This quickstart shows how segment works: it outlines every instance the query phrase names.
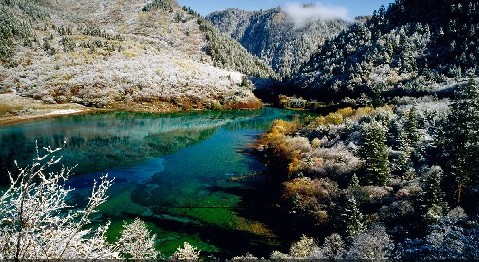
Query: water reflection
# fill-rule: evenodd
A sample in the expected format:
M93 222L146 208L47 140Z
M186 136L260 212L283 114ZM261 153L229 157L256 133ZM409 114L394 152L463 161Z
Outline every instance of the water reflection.
M165 115L126 113L108 113L65 117L15 125L0 128L0 177L5 185L7 170L15 170L13 163L16 159L20 166L29 164L34 155L35 140L41 146L60 147L65 138L68 142L61 153L65 159L61 162L66 166L78 165L70 183L76 189L70 200L80 206L84 204L93 180L106 173L115 178L115 183L108 193L110 199L100 208L101 214L95 219L99 222L112 221L109 237L114 240L125 219L140 217L150 222L159 240L158 245L164 254L169 255L185 240L206 252L239 255L238 251L256 250L272 248L278 240L265 221L256 220L244 215L242 209L245 197L238 193L245 185L230 181L231 177L251 174L262 169L263 165L253 158L237 152L277 118L291 118L297 113L273 108L253 111L220 111L180 113Z

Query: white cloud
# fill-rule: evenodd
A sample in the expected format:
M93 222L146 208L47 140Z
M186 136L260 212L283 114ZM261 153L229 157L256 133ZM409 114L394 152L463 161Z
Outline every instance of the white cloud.
M299 3L290 2L285 4L282 9L292 20L296 26L301 26L305 25L308 21L323 20L333 20L338 19L347 20L351 20L349 17L349 11L347 8L340 6L332 6L326 5L319 3L315 3L310 5L306 5Z

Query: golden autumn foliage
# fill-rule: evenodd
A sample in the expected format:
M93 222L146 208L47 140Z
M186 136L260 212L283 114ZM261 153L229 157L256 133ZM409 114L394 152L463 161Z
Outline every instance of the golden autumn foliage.
M272 127L265 137L268 139L274 139L285 135L292 132L292 131L296 129L300 126L299 122L295 121L275 120L272 125Z
M274 120L271 128L267 134L263 136L260 142L267 147L272 157L270 160L275 166L276 171L280 172L288 178L292 176L300 170L303 163L302 158L302 154L306 153L321 146L322 142L319 138L315 139L312 141L303 141L290 135L304 126L298 121ZM313 127L327 125L338 125L343 123L347 119L356 119L364 116L368 114L372 114L375 110L374 108L370 107L355 109L347 107L325 116L321 116L307 120L309 123L309 127Z
M392 111L392 108L386 104L386 106L377 108L369 107L363 107L356 109L349 107L343 108L329 114L325 116L320 116L309 120L310 124L309 123L310 127L330 125L338 125L344 123L344 121L349 119L352 120L356 120L366 116L371 115L381 110L386 111Z
M338 188L336 183L328 179L312 179L308 177L299 177L284 183L284 192L283 197L289 197L293 196L297 194L305 196L313 196L322 199L328 198L337 193Z
M288 166L288 175L291 176L296 170L299 165L300 162L298 158L297 157L293 157L291 161Z
M332 198L336 197L338 193L338 187L337 183L329 179L314 179L307 177L299 177L301 178L296 178L283 183L283 193L282 198L295 208L311 215L317 223L328 223L329 215L327 209L325 208Z
M321 138L317 137L311 140L300 135L296 135L302 128L311 129L315 129L322 126L338 126L343 124L347 121L358 121L363 118L378 113L385 111L392 111L391 106L385 106L380 108L366 107L355 109L349 107L343 108L336 111L325 116L313 117L308 117L306 120L307 125L303 124L299 121L295 121L275 120L269 132L263 136L259 142L267 147L269 158L269 167L282 176L282 178L287 180L300 172L307 173L311 172L324 175L328 173L341 174L345 172L349 172L348 165L354 170L359 165L351 152L344 148L328 149L322 149L328 138ZM309 154L310 155L306 161L305 156Z

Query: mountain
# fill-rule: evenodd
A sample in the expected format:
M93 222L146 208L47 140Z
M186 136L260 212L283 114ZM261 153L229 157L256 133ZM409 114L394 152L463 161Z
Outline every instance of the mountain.
M236 9L229 9L212 13L206 17L214 25L222 32L229 35L238 41L250 52L269 64L281 77L288 77L294 72L298 70L300 65L309 60L311 54L326 40L334 37L340 32L348 27L349 23L339 20L330 20L312 19L298 23L286 12L279 7L277 8L260 11L247 11ZM312 6L305 6L302 8L312 8Z
M155 111L197 108L233 108L256 107L260 104L252 92L251 82L247 80L247 76L268 77L274 75L272 69L250 54L234 40L222 34L192 10L180 7L175 0L65 0L61 1L47 0L32 1L24 0L0 0L0 92L11 92L39 99L49 103L59 103L74 102L89 106L134 109L148 108Z
M364 23L357 23L334 38L326 41L312 57L292 78L291 84L297 87L298 93L317 99L330 101L351 98L356 99L362 97L373 101L385 96L435 94L462 80L466 74L477 74L476 66L479 58L478 40L479 30L479 3L471 1L457 0L418 1L408 0L398 0L387 8L382 7L377 11Z

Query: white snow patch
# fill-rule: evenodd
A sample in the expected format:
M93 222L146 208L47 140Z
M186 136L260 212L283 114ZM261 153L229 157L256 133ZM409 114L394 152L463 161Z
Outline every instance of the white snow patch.
M54 110L50 112L45 114L45 116L60 115L66 115L78 113L83 111L84 110L74 109L63 109L61 110Z

